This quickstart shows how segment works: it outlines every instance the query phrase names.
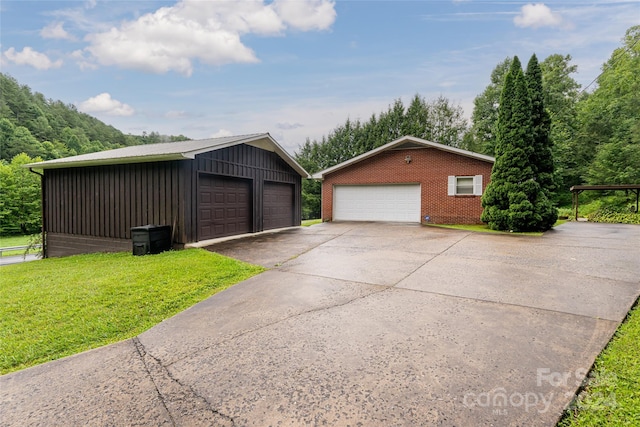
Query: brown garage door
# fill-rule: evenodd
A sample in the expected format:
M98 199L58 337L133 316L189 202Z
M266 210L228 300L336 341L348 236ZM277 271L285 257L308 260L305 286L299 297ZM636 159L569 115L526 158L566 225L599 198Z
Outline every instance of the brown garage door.
M272 182L265 182L264 187L264 219L263 226L264 230L287 227L294 225L294 188L293 184L289 184Z
M252 232L252 216L251 181L248 180L201 174L199 178L198 207L198 239L202 240Z

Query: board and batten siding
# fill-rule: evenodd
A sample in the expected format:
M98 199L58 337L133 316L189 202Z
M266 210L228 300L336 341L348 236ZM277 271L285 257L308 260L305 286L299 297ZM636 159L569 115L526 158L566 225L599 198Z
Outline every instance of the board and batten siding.
M86 252L131 250L131 227L149 224L172 225L174 242L186 243L183 222L184 201L180 189L184 184L185 167L188 161L169 161L162 162L113 165L45 170L45 204L44 226L47 233L47 256L61 256Z
M244 144L198 154L195 159L143 163L44 169L44 227L47 234L46 256L63 256L81 253L123 251L131 250L131 228L149 224L171 225L174 245L181 246L187 243L198 241L198 181L201 174L249 179L252 183L252 232L264 231L263 193L265 181L293 184L294 188L294 223L299 225L301 220L301 176L276 153Z
M264 181L294 184L294 223L299 225L301 220L301 176L294 170L276 153L244 144L240 144L227 148L208 152L197 155L195 161L190 164L193 169L191 174L192 180L189 185L191 197L194 202L187 216L188 220L186 221L188 234L192 235L194 241L200 240L197 235L197 197L198 181L200 174L205 174L250 179L252 182L253 232L259 232L264 230Z

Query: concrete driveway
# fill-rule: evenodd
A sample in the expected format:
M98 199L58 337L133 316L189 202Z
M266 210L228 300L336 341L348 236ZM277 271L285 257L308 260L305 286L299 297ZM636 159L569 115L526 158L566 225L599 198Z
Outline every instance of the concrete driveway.
M222 243L209 249L274 268L239 284L167 320L134 339L0 377L0 425L318 425L383 426L554 425L594 361L640 293L640 226L567 223L541 237L482 234L413 225L370 223L330 223Z

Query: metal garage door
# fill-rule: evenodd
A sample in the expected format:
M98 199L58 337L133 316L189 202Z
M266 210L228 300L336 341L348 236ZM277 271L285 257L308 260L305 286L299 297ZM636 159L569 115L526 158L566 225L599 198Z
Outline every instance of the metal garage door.
M199 177L198 200L198 239L202 240L252 232L252 214L251 183L249 180L202 174Z
M264 200L263 204L264 208L264 217L263 227L265 230L292 226L294 225L294 188L293 184L270 182L265 182L264 187Z
M368 221L414 222L420 222L421 212L420 213L421 197L420 184L399 184L395 185L334 185L333 220Z

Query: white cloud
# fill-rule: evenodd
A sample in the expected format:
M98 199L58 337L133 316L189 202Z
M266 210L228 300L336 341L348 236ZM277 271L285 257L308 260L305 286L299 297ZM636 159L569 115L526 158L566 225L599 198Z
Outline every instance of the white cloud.
M113 65L156 73L175 71L186 76L192 75L194 59L209 65L222 65L230 63L248 63L259 62L255 52L243 44L241 36L247 34L270 36L279 35L288 28L305 31L328 29L335 20L334 2L327 0L278 0L267 5L261 0L249 0L238 2L212 2L193 0L183 0L173 6L161 8L154 12L146 14L133 21L126 21L118 27L113 27L106 31L87 35L86 40L91 44L85 49L104 65Z
M252 111L244 111L237 117L231 118L234 130L239 133L249 133L267 131L291 154L297 151L307 138L319 140L337 126L343 124L347 118L364 121L368 120L374 112L376 116L382 111L386 111L393 99L384 97L353 100L341 98L309 98L286 102L272 109L256 109ZM293 126L282 126L282 124L293 124Z
M51 61L48 56L42 53L38 52L27 46L20 52L18 52L12 47L8 49L4 52L4 57L10 62L20 65L28 65L40 70L47 70L53 68L58 68L62 66L63 60Z
M304 125L300 123L280 122L275 125L277 129L286 130L290 130L299 128L304 127Z
M335 5L333 1L319 0L309 0L305 1L295 0L275 0L273 4L276 10L283 21L293 28L304 31L313 30L326 30L332 25L336 17Z
M173 110L166 112L164 115L165 118L174 119L179 119L188 117L188 115L186 111L180 110Z
M78 65L82 71L89 70L94 70L98 68L96 64L87 59L83 50L74 50L70 55L71 58L75 59Z
M112 98L109 93L102 93L98 95L80 103L79 108L82 111L86 113L97 113L114 116L130 116L134 114L134 109L130 106Z
M549 7L542 3L538 3L536 4L527 4L522 6L520 14L514 17L514 22L516 26L537 28L546 26L555 27L562 25L563 21L562 17L557 13L552 12Z
M63 28L64 24L61 22L53 22L45 27L40 31L40 35L44 38L53 39L59 39L74 40L76 39Z
M231 136L234 134L232 132L226 129L219 129L217 132L210 135L210 138L214 138Z

